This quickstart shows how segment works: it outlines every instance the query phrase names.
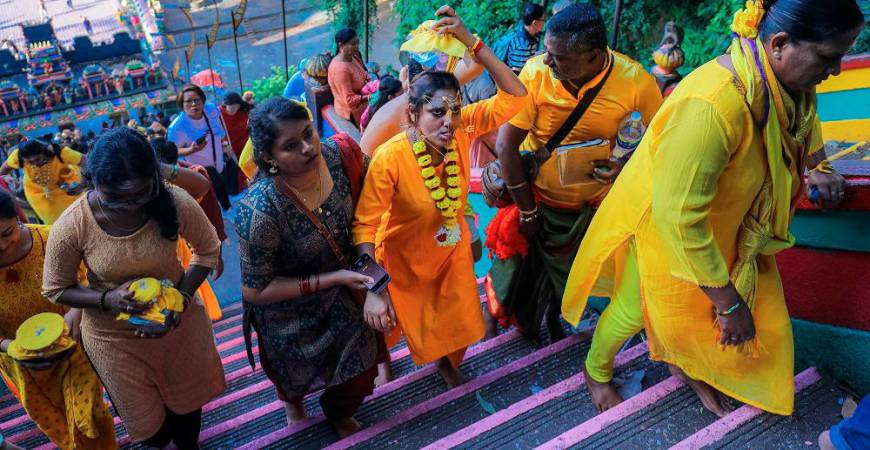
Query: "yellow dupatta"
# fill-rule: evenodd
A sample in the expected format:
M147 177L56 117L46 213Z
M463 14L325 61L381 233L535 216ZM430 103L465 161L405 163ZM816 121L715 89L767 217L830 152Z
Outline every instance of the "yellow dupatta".
M794 237L789 231L792 206L792 188L796 177L801 177L807 141L816 117L816 94L802 94L796 101L781 87L770 65L757 29L764 12L760 4L749 0L745 9L736 13L732 29L736 35L729 50L734 70L742 85L744 96L757 125L761 128L769 168L768 174L741 225L738 238L738 257L729 277L751 310L755 306L759 255L772 255L793 245ZM757 358L760 344L757 339L740 346L739 350ZM759 118L758 111L750 106L757 97L765 102Z

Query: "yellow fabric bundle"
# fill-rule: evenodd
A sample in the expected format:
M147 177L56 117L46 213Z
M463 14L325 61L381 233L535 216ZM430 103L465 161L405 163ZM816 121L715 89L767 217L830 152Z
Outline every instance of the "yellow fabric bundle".
M464 57L466 50L466 46L452 34L448 33L441 34L433 30L435 23L434 19L422 23L413 31L409 34L410 38L401 46L400 51L404 51L421 54L430 53L444 53L447 57L446 65L444 68L436 66L436 68L452 72L455 68L459 60Z
M21 324L16 333L16 338L9 346L7 353L15 360L24 361L48 358L57 355L70 349L75 346L75 342L70 336L70 331L61 315L54 313L42 313L33 316Z
M137 317L154 323L165 324L166 316L162 313L166 311L183 312L184 308L184 299L180 292L166 279L162 282L154 278L143 278L132 283L129 289L134 293L133 299L141 303L145 303L154 301L151 308L144 313L134 315ZM117 320L130 320L131 314L126 313L122 313L117 316Z

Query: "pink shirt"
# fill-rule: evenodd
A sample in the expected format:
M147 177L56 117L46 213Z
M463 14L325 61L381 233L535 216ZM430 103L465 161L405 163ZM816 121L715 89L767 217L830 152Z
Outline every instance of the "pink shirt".
M367 105L367 101L362 94L362 89L368 81L368 73L361 63L357 61L349 62L341 61L339 56L331 61L328 70L328 81L334 97L334 106L337 113L342 117L348 120L353 120L356 124L360 123L361 116Z

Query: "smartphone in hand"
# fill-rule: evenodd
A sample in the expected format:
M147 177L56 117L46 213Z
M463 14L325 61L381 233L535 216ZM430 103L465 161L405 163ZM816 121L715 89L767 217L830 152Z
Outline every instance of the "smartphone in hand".
M391 280L391 278L388 273L367 254L361 255L350 269L356 272L370 277L375 281L367 286L369 291L376 294L381 293L387 286Z

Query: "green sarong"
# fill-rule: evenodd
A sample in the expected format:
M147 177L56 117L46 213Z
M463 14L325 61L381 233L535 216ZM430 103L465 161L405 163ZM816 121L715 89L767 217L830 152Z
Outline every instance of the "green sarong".
M529 242L528 254L524 257L517 255L505 260L494 257L489 276L488 300L490 313L504 326L513 320L527 337L536 337L544 315L548 308L559 311L568 276L578 249L593 216L594 209L588 205L578 210L568 210L551 207L540 203L543 225L541 233Z

